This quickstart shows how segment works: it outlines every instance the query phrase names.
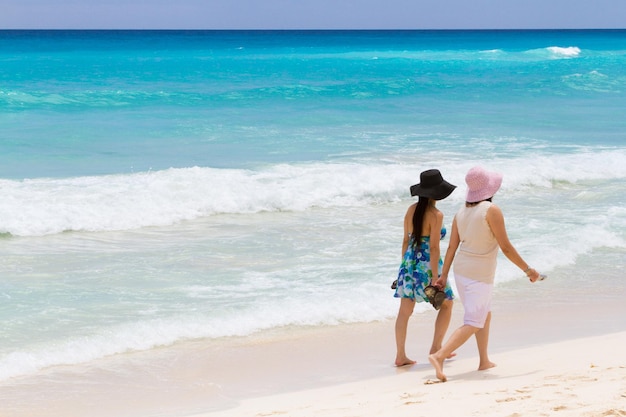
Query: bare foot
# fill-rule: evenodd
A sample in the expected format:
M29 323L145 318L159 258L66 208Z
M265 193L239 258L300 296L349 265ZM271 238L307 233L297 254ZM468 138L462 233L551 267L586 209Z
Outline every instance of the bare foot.
M436 348L431 348L429 354L434 354L440 350L441 348L441 346L439 346L439 347L435 349ZM458 355L454 352L451 352L446 358L446 359L450 359Z
M398 367L406 366L411 365L413 365L417 362L406 357L402 357L404 358L396 358L395 362L395 366Z
M478 370L486 370L497 366L495 363L488 361L487 362L483 364L479 364Z
M448 380L443 372L443 360L441 360L441 361L436 358L434 354L430 354L432 355L429 355L429 361L436 371L436 375L438 379L442 382L446 382Z

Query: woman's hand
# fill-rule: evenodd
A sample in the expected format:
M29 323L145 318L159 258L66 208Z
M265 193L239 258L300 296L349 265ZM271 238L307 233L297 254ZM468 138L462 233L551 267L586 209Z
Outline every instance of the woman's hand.
M540 276L539 272L534 269L535 268L530 268L527 272L526 274L532 284L538 280L539 280Z
M438 279L433 282L432 285L439 288L439 289L443 291L445 289L447 282L447 276L442 276L444 275L440 276L439 275Z

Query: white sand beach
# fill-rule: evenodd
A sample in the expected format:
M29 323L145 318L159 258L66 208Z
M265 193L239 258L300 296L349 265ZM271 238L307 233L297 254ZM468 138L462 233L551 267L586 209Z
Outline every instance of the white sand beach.
M499 366L490 370L477 372L475 358L466 358L450 361L445 365L451 379L445 383L435 383L433 370L424 364L400 370L394 375L366 379L356 382L245 400L235 408L201 415L206 417L277 416L307 417L312 416L343 417L348 416L431 416L435 415L460 416L626 416L626 357L623 350L626 345L626 332L571 340L504 352L493 356Z

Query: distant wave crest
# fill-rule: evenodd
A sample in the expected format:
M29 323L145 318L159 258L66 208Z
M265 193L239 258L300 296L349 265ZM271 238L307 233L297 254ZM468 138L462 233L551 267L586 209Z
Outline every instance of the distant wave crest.
M564 47L552 46L547 48L548 51L554 55L558 57L575 57L579 56L581 52L580 48L574 46L572 47Z

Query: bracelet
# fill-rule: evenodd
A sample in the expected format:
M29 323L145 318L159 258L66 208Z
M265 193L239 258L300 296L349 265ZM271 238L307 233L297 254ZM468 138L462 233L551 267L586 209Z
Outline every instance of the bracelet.
M528 267L527 269L523 271L528 277L528 272L533 269L531 268L533 267Z

